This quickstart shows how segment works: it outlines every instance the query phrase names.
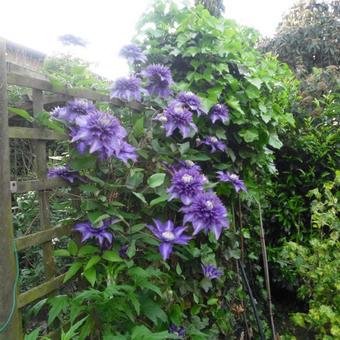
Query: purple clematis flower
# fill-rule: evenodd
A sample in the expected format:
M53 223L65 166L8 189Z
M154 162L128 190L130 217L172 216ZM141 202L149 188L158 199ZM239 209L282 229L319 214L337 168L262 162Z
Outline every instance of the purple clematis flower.
M239 176L235 174L232 174L228 172L225 173L221 171L219 171L217 172L219 180L223 182L228 182L232 183L234 187L236 192L243 191L247 192L247 189L243 181L239 179Z
M185 333L185 328L181 326L179 327L175 326L177 325L171 324L170 325L168 329L168 332L172 334L174 334L179 337L184 337L186 332Z
M199 144L204 144L211 147L211 148L210 152L213 153L217 152L218 150L223 151L226 149L226 145L217 138L214 136L207 136L203 141L199 141Z
M197 234L202 230L214 232L216 239L219 239L223 228L227 228L229 224L227 217L227 211L219 198L214 193L210 192L205 192L199 194L195 196L191 205L183 207L180 211L185 212L183 223L191 222L193 226L194 230L193 236Z
M209 279L215 279L220 277L223 273L223 272L219 270L219 269L214 266L210 264L206 265L202 265L202 268L204 276Z
M132 64L135 63L142 63L146 62L147 58L146 57L142 51L140 47L135 44L131 44L124 46L120 51L120 55L125 58L126 58L128 62Z
M169 201L175 198L181 199L182 203L186 205L191 204L192 200L197 194L203 192L203 186L206 182L206 178L200 172L192 168L189 169L183 168L174 173L171 181L171 185L168 191L170 195Z
M71 143L78 143L77 149L83 151L87 150L91 153L98 153L101 160L102 159L106 159L112 156L117 156L121 150L123 138L127 135L126 131L120 124L118 119L107 113L99 111L96 111L87 115L76 118L76 127L71 132Z
M56 167L55 167L48 169L48 172L47 177L49 178L60 177L65 180L71 183L74 183L77 179L81 178L79 177L79 173L78 171L70 170L68 166L58 166Z
M90 239L94 239L98 243L101 248L108 248L112 245L113 237L112 233L108 231L109 226L117 222L119 220L110 218L102 221L102 226L98 227L94 227L90 221L83 222L79 223L74 226L73 230L81 233L82 237L81 242L84 243Z
M116 157L122 161L127 164L129 159L130 159L135 162L137 159L136 148L125 141L122 141L119 149L117 153L116 151Z
M148 79L148 83L146 87L148 91L150 96L158 96L162 98L167 98L170 94L170 90L169 88L173 81L172 78L171 72L169 68L163 65L157 64L150 64L141 74Z
M229 119L229 111L227 107L225 105L221 104L217 104L213 106L210 111L210 118L213 123L214 123L218 120L220 120L224 123L228 121Z
M128 259L127 251L128 251L129 246L130 245L126 244L122 246L121 246L119 250L119 256L124 259Z
M86 115L91 112L94 112L96 109L94 105L84 100L74 99L76 100L68 102L66 106L61 108L59 107L55 108L51 113L51 116L55 119L68 123L72 124L74 123L76 118L83 115Z
M187 228L183 226L175 227L172 221L168 220L167 222L163 223L161 221L154 219L155 227L151 225L146 225L149 229L161 242L159 249L164 261L168 259L173 249L173 244L186 245L191 238L191 237L182 234Z
M179 102L175 102L170 105L165 111L161 118L164 120L158 119L163 122L166 132L166 136L171 136L177 128L181 133L184 139L185 138L189 137L192 130L197 131L197 128L192 119L192 113L187 109Z
M200 99L194 93L190 92L180 92L177 97L177 101L182 103L184 106L185 107L189 109L189 110L196 111L198 115L199 116L202 111L202 105Z
M121 100L126 101L128 102L132 100L141 101L141 95L143 91L140 84L141 80L136 77L132 76L128 78L120 78L116 80L111 89L111 98L118 98Z

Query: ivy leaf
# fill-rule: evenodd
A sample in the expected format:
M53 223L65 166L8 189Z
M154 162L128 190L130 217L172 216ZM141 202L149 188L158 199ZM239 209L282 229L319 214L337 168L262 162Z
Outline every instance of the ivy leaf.
M149 177L147 181L148 185L152 188L155 188L161 186L164 182L166 174L162 173L156 173Z
M279 136L275 133L271 133L273 134L270 134L269 141L269 145L270 145L275 148L278 149L280 149L281 148L283 144L278 137Z
M249 143L259 139L258 131L254 128L250 128L252 129L242 130L239 133L239 134L244 140L245 142Z

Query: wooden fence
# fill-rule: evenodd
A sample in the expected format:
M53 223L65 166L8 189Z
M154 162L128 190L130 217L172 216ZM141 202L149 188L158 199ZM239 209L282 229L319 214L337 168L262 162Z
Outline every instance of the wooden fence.
M109 96L92 90L71 88L55 86L43 75L37 75L33 72L22 67L6 61L6 42L0 38L0 327L8 320L9 316L13 313L8 326L0 335L0 340L23 340L23 333L21 315L21 309L29 304L38 300L55 291L62 286L64 274L58 276L54 259L52 238L70 235L70 226L52 226L50 220L48 196L51 190L69 185L61 179L47 179L47 142L53 140L64 140L65 136L48 129L37 126L25 127L8 126L8 85L15 85L32 89L32 98L33 116L44 110L44 105L69 100L73 98L82 98L96 102L109 102ZM40 231L18 238L14 237L12 214L12 194L29 192L34 191L38 192L39 203ZM19 293L19 287L15 288L16 277L19 270L16 263L16 252L23 252L33 246L42 246L44 268L47 281L23 293ZM9 139L25 139L32 140L35 157L35 164L37 179L26 181L11 181L10 168L10 152ZM141 104L133 103L128 106L135 110L141 110ZM125 106L118 100L110 103L117 106Z

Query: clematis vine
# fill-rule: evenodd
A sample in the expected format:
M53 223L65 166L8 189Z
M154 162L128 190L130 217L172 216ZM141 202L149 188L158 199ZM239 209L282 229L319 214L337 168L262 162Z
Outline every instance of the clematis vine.
M198 144L203 144L208 146L211 148L210 152L213 153L217 152L219 149L219 151L223 151L226 149L226 145L217 138L213 136L206 136L202 141L198 141Z
M102 249L111 247L113 241L113 237L112 233L108 230L110 225L115 223L119 220L110 218L103 221L101 226L97 227L93 226L91 222L89 221L79 223L74 226L73 230L81 233L82 237L81 242L84 243L90 239L94 239L99 245Z
M211 279L215 279L220 277L223 273L222 271L221 271L216 267L213 265L209 264L207 265L202 265L202 270L205 277L211 280Z
M170 87L173 82L171 72L169 68L163 65L159 64L151 64L144 70L141 73L148 81L146 88L148 91L150 96L158 96L161 98L167 98L170 94Z
M210 118L213 123L214 123L218 120L220 120L224 123L228 121L229 119L229 111L227 107L223 104L217 104L213 106L210 111Z
M172 252L174 244L182 245L186 245L191 238L191 237L181 234L188 228L184 226L175 227L172 221L168 220L167 222L162 223L161 221L154 219L155 227L151 225L147 225L148 229L161 241L160 248L159 246L160 253L165 261L167 260Z
M126 58L128 62L132 64L135 63L142 63L146 62L147 58L146 57L139 46L135 44L131 44L124 46L120 51L120 55L125 58Z
M79 173L78 171L70 170L68 166L56 166L58 167L49 168L48 171L47 176L48 178L52 178L59 177L69 182L69 183L73 183L77 180L80 179Z
M219 239L223 228L227 228L229 224L227 217L227 211L219 198L212 192L205 192L196 195L192 201L192 204L189 206L182 207L180 211L184 212L184 216L183 223L191 222L193 226L194 230L193 236L197 234L203 230L207 233L208 231L212 231L217 239Z
M203 186L206 182L206 178L202 175L200 171L192 167L193 168L183 168L175 172L172 177L170 189L169 187L168 192L170 195L169 201L175 198L181 199L182 203L186 205L190 204L195 196L199 193L203 192Z
M185 108L181 103L177 102L173 102L164 112L164 114L157 117L157 119L163 123L163 126L166 131L166 136L168 137L172 135L177 128L185 139L189 137L192 131L197 132L197 128L192 119L192 112Z
M141 95L144 90L141 87L141 80L134 76L132 76L128 78L120 78L116 80L111 89L111 98L117 98L121 100L129 102L132 100L141 101Z
M234 187L236 192L243 191L247 192L247 189L243 181L239 179L239 177L238 175L227 172L225 173L221 171L218 171L217 174L220 181L225 182L230 182Z

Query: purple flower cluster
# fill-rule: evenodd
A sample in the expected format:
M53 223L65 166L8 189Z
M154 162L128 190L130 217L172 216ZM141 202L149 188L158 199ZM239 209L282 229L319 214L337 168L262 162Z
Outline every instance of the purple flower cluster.
M77 150L81 153L87 151L90 153L96 153L102 161L114 156L126 163L128 159L136 160L137 156L135 152L135 148L126 142L124 139L127 135L126 130L121 125L118 119L107 113L99 111L95 111L77 118L75 124L71 131L71 142L75 143Z
M213 123L214 123L218 120L220 120L224 123L228 121L229 119L229 111L227 107L225 105L221 104L217 104L213 106L210 111L210 118Z
M174 101L164 112L162 115L158 115L156 119L162 122L163 126L166 131L166 136L171 136L177 128L184 138L190 137L191 131L197 131L197 128L192 119L192 112L185 108L184 105L176 101Z
M206 178L202 175L200 171L194 168L194 166L190 168L183 168L175 172L172 177L170 189L169 187L168 192L170 195L170 200L177 198L181 200L183 204L187 205L192 203L193 198L199 193L203 192L203 186L206 182Z
M113 237L112 233L108 230L111 225L118 221L110 218L103 221L101 227L94 227L90 221L83 222L79 223L74 226L73 230L81 233L82 237L81 242L84 243L90 239L94 239L99 245L102 249L111 247L113 241Z
M189 206L182 207L181 210L184 214L184 218L183 220L184 224L191 222L193 226L194 230L193 236L197 234L203 230L207 233L208 231L212 231L217 239L219 239L223 228L227 228L229 225L227 218L227 211L221 201L214 192L204 192L197 195L193 200L191 205Z
M209 264L207 265L202 265L202 270L205 277L211 280L211 279L215 279L220 277L223 273L222 271L221 271L213 265Z
M196 141L199 143L197 143L198 145L203 144L208 146L211 148L210 152L213 153L217 152L219 149L219 151L223 151L226 149L226 145L217 138L214 136L206 136L202 141L200 140Z
M199 116L202 111L202 105L200 100L194 93L190 92L180 92L177 97L177 101L181 103L188 109L194 111L196 111Z
M141 80L134 76L132 76L128 78L121 78L117 79L111 89L111 98L117 98L121 100L129 102L132 100L141 101L141 95L143 91L141 87Z
M69 182L69 183L73 183L80 178L78 171L70 170L68 166L56 166L58 167L49 168L48 171L47 177L50 178L60 177L61 178Z
M65 123L72 124L75 122L76 118L81 116L83 115L87 115L88 113L96 111L96 109L94 105L93 104L83 100L76 99L76 100L68 102L66 106L61 108L59 107L55 108L51 113L52 118L59 120Z
M141 73L148 81L146 88L148 91L150 96L158 96L161 98L167 98L170 94L170 87L173 82L171 72L169 68L163 65L159 64L151 64L144 70Z
M239 179L239 177L238 175L227 172L225 173L221 171L218 171L217 174L220 181L224 182L228 182L232 183L234 187L236 192L243 191L247 192L247 189L243 181Z
M161 242L159 249L164 261L168 259L173 249L173 245L176 244L182 245L186 245L191 238L191 237L181 234L188 228L181 226L175 227L172 221L168 220L167 222L163 223L161 221L154 219L155 227L151 225L146 225L149 229Z
M130 44L125 46L121 49L120 54L122 57L126 58L128 62L132 64L135 63L142 63L146 62L147 58L146 57L142 51L140 47L134 44Z

